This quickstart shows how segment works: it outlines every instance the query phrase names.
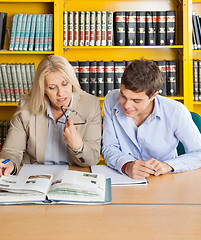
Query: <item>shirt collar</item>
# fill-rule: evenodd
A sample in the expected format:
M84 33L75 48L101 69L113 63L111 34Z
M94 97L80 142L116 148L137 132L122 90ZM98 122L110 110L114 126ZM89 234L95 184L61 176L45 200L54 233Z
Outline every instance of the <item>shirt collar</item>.
M156 96L154 100L154 108L152 112L148 118L150 121L156 118L156 117L161 118L160 108L160 104L158 96Z

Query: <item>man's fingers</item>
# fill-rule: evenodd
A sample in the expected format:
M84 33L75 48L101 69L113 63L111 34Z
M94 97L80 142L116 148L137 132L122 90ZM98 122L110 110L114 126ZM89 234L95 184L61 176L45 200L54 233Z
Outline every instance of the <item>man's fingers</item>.
M155 169L152 165L147 162L142 162L141 167L142 167L142 171L148 174L154 174L155 173Z

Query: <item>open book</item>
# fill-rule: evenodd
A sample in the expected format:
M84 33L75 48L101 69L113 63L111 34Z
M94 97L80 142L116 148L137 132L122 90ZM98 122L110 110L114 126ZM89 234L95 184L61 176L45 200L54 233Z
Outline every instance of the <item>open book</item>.
M77 171L67 170L63 170L53 175L51 174L22 175L14 176L10 175L5 177L6 176L0 177L0 204L18 204L27 203L50 204L58 204L56 203L65 204L105 204L111 202L111 183L110 179L106 179L104 175Z

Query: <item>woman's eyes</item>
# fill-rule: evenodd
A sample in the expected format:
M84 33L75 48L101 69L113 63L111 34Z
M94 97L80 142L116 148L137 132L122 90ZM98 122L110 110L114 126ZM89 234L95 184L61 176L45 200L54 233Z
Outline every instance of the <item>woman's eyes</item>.
M63 86L67 86L68 84L68 82L63 82L62 84Z
M52 90L56 89L57 86L55 85L56 86L53 85L48 87L50 88L48 89ZM68 85L68 82L62 82L62 86L64 86L64 87Z
M57 87L53 86L50 86L49 89L51 90L53 90Z

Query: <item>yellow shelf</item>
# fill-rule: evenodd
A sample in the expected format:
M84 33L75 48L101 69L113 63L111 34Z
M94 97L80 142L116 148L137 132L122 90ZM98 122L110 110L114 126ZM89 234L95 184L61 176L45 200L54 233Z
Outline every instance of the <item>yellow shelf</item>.
M184 97L182 96L165 96L167 97L174 100L184 100Z
M91 49L102 49L100 50L105 49L177 49L181 48L182 50L183 46L184 45L178 45L170 46L164 45L166 46L63 46L64 51L65 50L74 49L86 49L84 50Z
M14 102L0 102L0 106L8 107L11 106L18 106L18 103Z
M36 3L34 2L39 3L44 3L42 2L47 3L51 3L55 1L53 0L32 0L34 1L30 0L1 0L0 2L5 3Z
M98 97L100 101L104 101L104 98L106 97Z
M193 50L193 52L197 53L201 53L201 50Z
M21 54L27 55L31 54L36 55L45 54L47 55L54 54L54 51L14 51L0 50L0 55L8 54L11 55L9 54L13 54L20 55L18 54L22 55Z

